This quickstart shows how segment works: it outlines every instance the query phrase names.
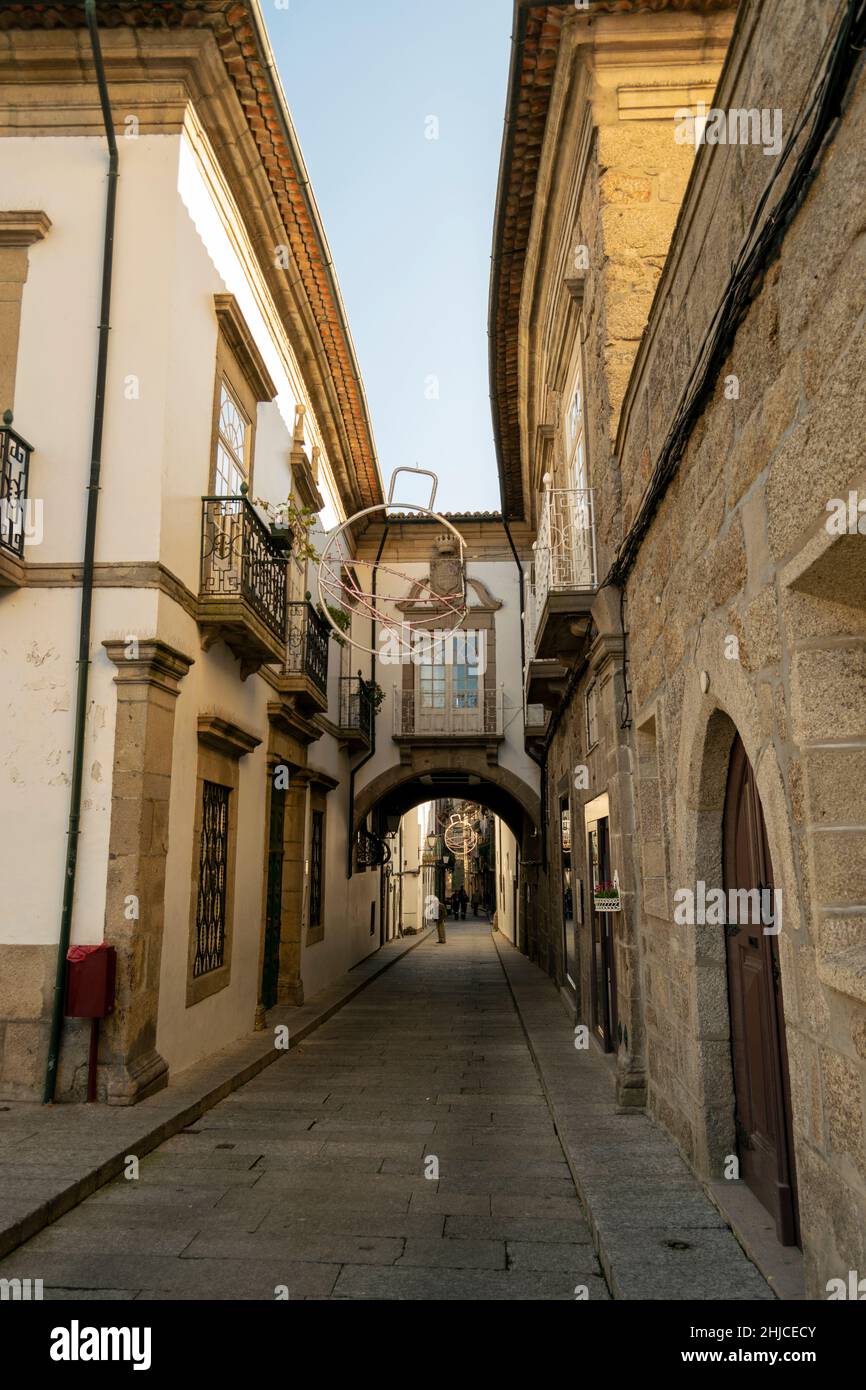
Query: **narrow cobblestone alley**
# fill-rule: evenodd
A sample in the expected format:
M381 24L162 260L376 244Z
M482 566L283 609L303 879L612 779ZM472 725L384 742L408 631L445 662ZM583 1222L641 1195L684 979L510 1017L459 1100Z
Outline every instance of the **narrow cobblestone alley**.
M291 1298L575 1299L575 1286L584 1285L591 1300L609 1298L569 1171L488 925L449 923L446 948L427 938L310 1038L141 1162L138 1181L118 1178L0 1264L5 1276L24 1270L44 1280L46 1297L272 1299L281 1285ZM437 1159L439 1178L425 1177L425 1154Z

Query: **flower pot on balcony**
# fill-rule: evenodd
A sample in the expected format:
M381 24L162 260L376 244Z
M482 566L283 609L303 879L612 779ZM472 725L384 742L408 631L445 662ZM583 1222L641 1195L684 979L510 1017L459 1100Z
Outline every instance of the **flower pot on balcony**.
M617 912L621 910L620 894L618 885L612 884L599 884L594 886L593 901L595 911L607 913Z
M291 528L271 525L270 530L271 539L277 548L287 555L291 553L295 543L295 534Z

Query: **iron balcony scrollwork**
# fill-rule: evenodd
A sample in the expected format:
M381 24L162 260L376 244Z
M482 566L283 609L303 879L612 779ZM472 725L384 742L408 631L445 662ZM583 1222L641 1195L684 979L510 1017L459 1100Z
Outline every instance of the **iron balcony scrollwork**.
M501 737L504 729L504 693L502 689L468 689L451 697L443 690L428 694L422 690L401 690L395 687L393 693L394 726L393 731L395 737L440 735L444 737L451 736Z
M298 674L306 675L323 694L327 694L328 663L330 626L309 601L288 603L288 618L286 626L286 672L293 675Z
M356 732L369 743L372 737L373 715L373 703L367 683L359 676L340 678L340 730Z
M244 599L273 634L282 640L286 626L286 595L287 573L285 555L271 538L269 530L245 496L227 497L210 496L203 498L201 592L204 598Z
M0 429L0 547L18 559L23 558L26 528L25 518L28 489L29 463L33 447L11 428L12 420L11 411L5 411Z
M356 861L359 869L382 867L388 864L391 859L391 850L386 841L381 837L371 833L365 829L360 829L357 834L356 843Z

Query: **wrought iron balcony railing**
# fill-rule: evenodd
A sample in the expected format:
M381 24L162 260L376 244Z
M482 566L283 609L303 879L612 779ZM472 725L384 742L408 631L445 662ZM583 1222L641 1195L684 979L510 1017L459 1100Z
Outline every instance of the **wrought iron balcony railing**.
M306 675L322 694L327 694L327 688L330 626L308 601L288 603L288 619L286 629L286 675Z
M340 678L340 707L339 726L342 731L355 733L368 743L372 740L373 704L367 685L360 676Z
M524 639L525 661L527 666L535 659L535 637L537 626L537 617L535 587L533 579L525 583L524 600Z
M452 694L414 690L406 691L395 687L393 695L394 705L394 735L398 737L416 735L474 735L479 737L502 736L504 727L504 690L481 690Z
M540 616L550 592L594 591L596 587L596 552L593 491L547 487L544 492L535 550L535 611Z
M205 599L245 600L253 611L276 637L282 640L286 629L286 598L287 570L285 554L273 541L267 527L244 496L226 497L203 497L201 572L201 596Z
M26 508L28 493L29 464L32 447L12 429L12 412L7 410L4 414L0 435L0 548L18 559L23 559L26 528Z

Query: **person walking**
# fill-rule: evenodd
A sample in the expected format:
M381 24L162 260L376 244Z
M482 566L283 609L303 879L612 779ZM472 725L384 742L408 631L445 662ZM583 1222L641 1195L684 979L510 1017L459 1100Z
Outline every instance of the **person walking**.
M446 902L433 893L426 897L424 915L428 928L435 924L438 932L438 944L444 944L446 940L445 927L444 923L447 913Z
M437 944L446 944L446 930L445 926L446 914L445 902L441 902L438 907L437 921L438 939Z
M469 899L464 887L461 885L457 896L461 920L466 920L466 910Z

